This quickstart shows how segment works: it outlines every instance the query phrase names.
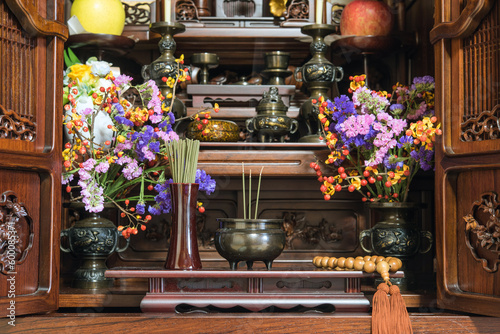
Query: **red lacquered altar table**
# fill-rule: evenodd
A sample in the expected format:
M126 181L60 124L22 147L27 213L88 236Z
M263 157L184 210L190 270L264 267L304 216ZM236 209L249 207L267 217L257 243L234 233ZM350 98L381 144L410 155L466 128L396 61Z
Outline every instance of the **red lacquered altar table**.
M361 278L379 277L379 274L369 274L358 271L339 271L305 268L279 268L270 270L245 270L207 269L189 271L179 270L135 269L115 269L106 271L106 277L123 278L149 278L149 291L141 302L141 311L146 312L172 312L179 311L178 306L185 305L200 308L212 307L225 308L241 307L251 311L259 311L272 307L283 309L290 309L295 307L312 308L323 306L333 306L335 312L368 312L370 308L370 302L361 291ZM404 277L403 272L395 272L390 277Z

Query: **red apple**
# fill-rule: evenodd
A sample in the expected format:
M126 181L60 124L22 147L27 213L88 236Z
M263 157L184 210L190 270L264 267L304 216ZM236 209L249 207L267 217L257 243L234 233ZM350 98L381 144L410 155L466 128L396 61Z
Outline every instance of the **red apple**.
M341 35L345 35L366 36L370 35L375 36L386 36L391 32L394 20L391 10L385 2L377 0L355 0L346 5L341 15L340 26Z

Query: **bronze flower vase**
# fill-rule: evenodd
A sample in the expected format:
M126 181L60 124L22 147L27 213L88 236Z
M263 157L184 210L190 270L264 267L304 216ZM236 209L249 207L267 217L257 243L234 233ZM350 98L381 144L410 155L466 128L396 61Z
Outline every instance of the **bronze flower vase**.
M104 274L107 269L106 260L113 252L122 252L127 249L130 240L127 238L125 246L121 247L118 246L120 235L114 223L105 217L106 212L109 208L105 207L104 211L100 213L91 213L86 211L83 203L74 203L69 206L76 209L83 218L78 220L72 227L61 231L61 239L67 238L69 247L65 247L62 242L59 249L66 253L70 253L81 260L80 267L74 272L73 277L72 286L76 288L91 289L107 288L113 285L114 279L105 277Z
M375 225L370 229L361 232L359 238L362 249L368 253L386 257L391 256L400 258L403 263L402 269L405 273L405 277L391 280L398 284L402 290L410 290L415 284L415 277L411 269L407 267L408 260L419 253L422 254L429 252L433 244L433 237L430 231L421 231L419 217L420 217L419 206L414 203L401 203L397 202L385 203L369 203L370 219ZM368 247L364 242L365 238L369 240Z
M196 219L196 213L197 199L199 184L195 183L172 183L170 185L172 208L172 217L169 250L164 268L172 270L196 270L202 268L198 247Z

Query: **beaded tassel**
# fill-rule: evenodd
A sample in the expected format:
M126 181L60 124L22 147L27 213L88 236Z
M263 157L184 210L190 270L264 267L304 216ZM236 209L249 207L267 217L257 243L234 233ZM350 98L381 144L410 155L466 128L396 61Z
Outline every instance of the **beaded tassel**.
M408 314L407 309L399 289L398 285L391 285L389 289L390 299L390 315L392 319L391 321L394 325L396 332L394 333L407 334L412 334L413 332L410 319Z
M359 270L371 273L377 271L385 282L379 284L373 297L372 306L372 334L412 334L413 332L409 316L398 286L390 284L389 272L395 272L401 268L403 262L399 259L394 257L370 256L352 258L338 257L340 258L318 256L313 259L313 263L316 267L335 270Z

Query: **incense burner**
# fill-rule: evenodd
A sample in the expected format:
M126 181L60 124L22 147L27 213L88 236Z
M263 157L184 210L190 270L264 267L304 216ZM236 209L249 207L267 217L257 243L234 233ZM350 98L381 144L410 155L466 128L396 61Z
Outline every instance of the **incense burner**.
M269 271L270 270L274 259L280 255L285 247L286 239L285 231L282 229L283 219L242 219L218 218L219 227L216 231L214 240L216 248L219 254L226 259L229 263L231 270L236 270L238 262L245 261L249 270L252 269L253 262L258 261L263 261Z

